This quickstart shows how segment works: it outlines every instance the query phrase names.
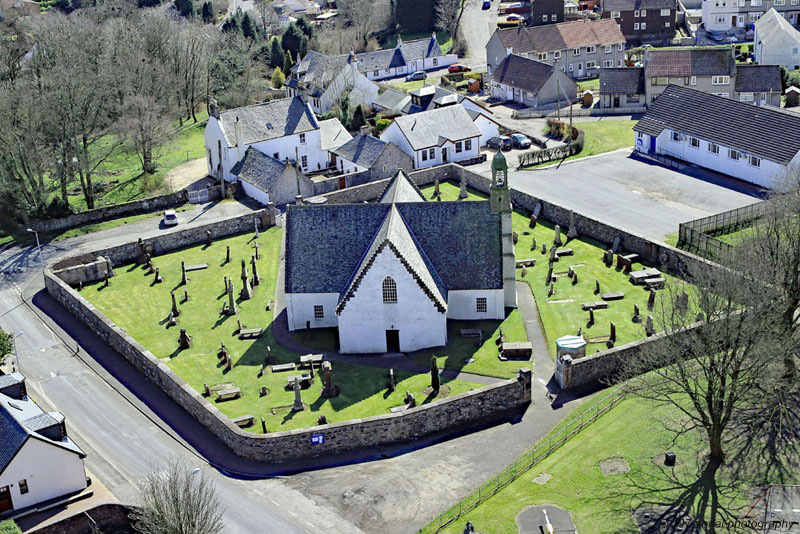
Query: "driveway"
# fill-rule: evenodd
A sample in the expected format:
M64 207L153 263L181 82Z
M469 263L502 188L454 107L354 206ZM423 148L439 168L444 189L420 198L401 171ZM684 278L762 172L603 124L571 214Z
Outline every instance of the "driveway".
M511 187L628 231L662 242L666 236L677 232L679 223L759 202L758 191L745 183L693 169L683 173L633 158L624 150L566 163L559 168L509 172L509 182Z

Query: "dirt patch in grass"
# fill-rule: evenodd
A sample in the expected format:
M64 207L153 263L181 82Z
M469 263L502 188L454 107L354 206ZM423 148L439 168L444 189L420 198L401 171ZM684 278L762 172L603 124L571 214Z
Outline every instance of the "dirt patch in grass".
M552 477L552 475L547 473L540 473L540 474L533 478L532 481L537 484L539 485L543 485L547 483Z
M622 457L612 457L607 459L606 459L599 462L599 467L604 477L623 474L630 472L631 470L630 464Z
M433 389L429 386L422 390L423 395L425 395L427 399L432 400L436 400L448 397L450 394L450 390L449 386L445 385L441 385L439 391L435 397L433 395Z

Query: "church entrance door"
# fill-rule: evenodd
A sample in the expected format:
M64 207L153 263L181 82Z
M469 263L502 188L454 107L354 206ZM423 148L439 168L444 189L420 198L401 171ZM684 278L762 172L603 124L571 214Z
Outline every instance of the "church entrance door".
M386 340L387 352L400 352L399 337L399 330L386 330Z

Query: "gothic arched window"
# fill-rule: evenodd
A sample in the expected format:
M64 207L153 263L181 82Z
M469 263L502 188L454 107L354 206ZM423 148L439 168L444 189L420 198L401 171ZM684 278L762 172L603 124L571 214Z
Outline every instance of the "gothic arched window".
M387 277L382 281L382 285L383 303L397 303L397 288L396 283L391 277Z

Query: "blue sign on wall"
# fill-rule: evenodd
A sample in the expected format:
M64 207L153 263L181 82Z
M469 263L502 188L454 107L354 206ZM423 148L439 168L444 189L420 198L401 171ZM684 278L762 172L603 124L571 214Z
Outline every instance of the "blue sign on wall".
M320 433L315 433L317 434L312 434L311 439L312 446L313 445L318 445L323 444L325 440L324 438L324 434Z

